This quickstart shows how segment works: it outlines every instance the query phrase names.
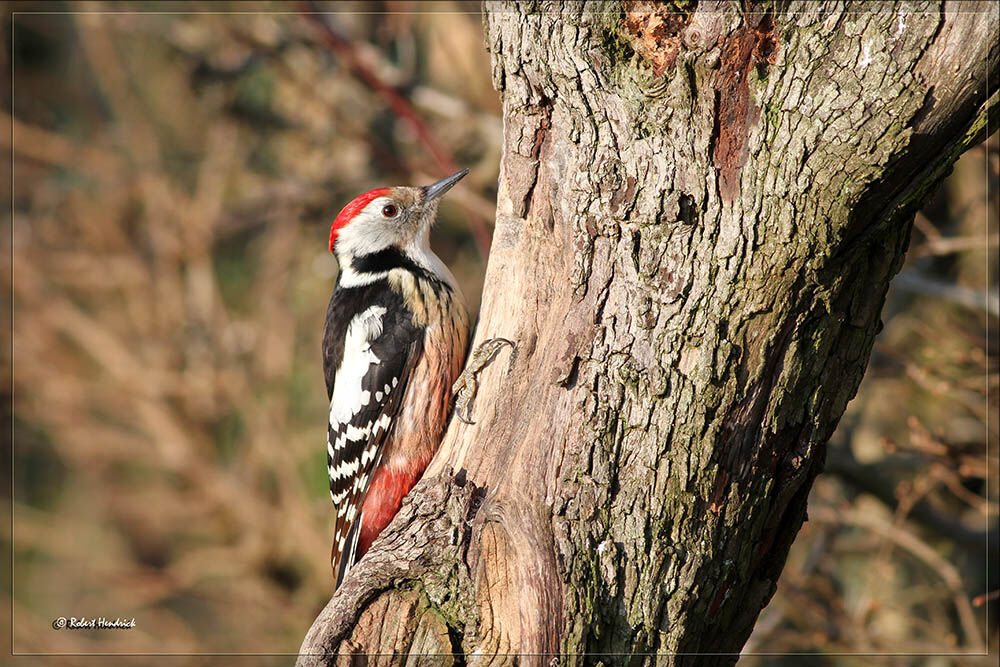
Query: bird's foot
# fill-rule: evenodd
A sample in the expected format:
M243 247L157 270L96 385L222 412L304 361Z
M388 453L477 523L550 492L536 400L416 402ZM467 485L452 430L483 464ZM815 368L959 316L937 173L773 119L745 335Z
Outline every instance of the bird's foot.
M479 386L478 375L493 361L497 354L504 345L509 345L516 353L516 345L510 340L498 337L484 340L470 356L465 368L453 386L453 393L456 397L455 410L456 415L461 422L471 425L475 423L471 418L472 405L475 399Z

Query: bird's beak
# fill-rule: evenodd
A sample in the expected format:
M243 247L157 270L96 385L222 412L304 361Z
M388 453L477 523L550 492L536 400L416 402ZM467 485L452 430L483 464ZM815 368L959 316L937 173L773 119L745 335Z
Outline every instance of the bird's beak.
M464 169L454 174L422 188L424 193L424 201L428 202L438 198L444 194L450 189L470 171L468 169Z

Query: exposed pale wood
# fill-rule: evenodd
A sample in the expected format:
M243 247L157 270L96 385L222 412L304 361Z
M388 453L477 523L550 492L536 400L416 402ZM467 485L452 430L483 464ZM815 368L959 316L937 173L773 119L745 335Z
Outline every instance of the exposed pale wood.
M794 4L772 14L743 14L737 4L703 2L680 24L680 51L645 65L628 40L647 39L640 52L651 57L641 4L603 3L487 3L484 31L504 109L505 143L495 232L475 343L500 335L518 343L482 372L472 427L453 420L441 450L393 523L322 613L303 643L302 665L324 663L324 653L395 649L399 665L417 648L478 655L475 665L509 664L518 652L521 664L547 664L557 654L564 664L597 664L602 653L636 654L635 664L671 664L694 660L675 653L713 652L698 663L732 663L774 590L789 547L806 516L806 496L824 458L824 445L863 376L889 281L900 266L915 211L961 152L985 137L987 109L995 108L998 73L998 25L988 5L927 2L880 6L878 11L831 2Z

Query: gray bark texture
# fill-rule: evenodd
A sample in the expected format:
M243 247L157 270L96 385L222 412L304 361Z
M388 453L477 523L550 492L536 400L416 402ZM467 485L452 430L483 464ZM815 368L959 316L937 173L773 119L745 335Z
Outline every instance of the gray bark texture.
M806 496L823 463L826 442L864 374L889 281L901 266L914 213L964 150L986 138L998 98L998 20L992 5L956 2L739 4L702 2L486 3L484 26L495 86L502 97L505 138L495 232L474 346L496 335L517 342L514 354L504 349L481 374L472 427L452 421L439 453L397 517L318 617L303 644L300 664L349 663L379 652L378 664L555 664L655 665L733 663L773 592L789 549L806 516Z

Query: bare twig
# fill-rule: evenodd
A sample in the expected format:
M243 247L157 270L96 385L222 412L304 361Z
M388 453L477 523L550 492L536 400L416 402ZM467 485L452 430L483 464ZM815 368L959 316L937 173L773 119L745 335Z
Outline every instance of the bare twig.
M420 139L444 170L450 173L458 171L458 166L448 151L441 146L424 120L408 101L392 87L384 82L364 60L360 58L354 45L349 38L342 35L332 27L316 4L310 0L301 0L302 13L315 26L320 37L327 46L342 59L359 79L382 97L396 116L408 122ZM491 236L484 220L474 212L470 211L469 223L481 257L485 260L488 255L491 242Z
M977 290L937 280L912 271L904 271L895 278L893 285L900 289L925 295L940 298L976 310L984 311L994 316L1000 316L1000 294L994 289Z
M980 632L971 603L964 589L962 578L954 565L938 555L934 549L908 531L869 514L852 509L841 513L829 507L810 508L810 520L822 523L838 525L848 525L865 528L889 540L910 553L934 571L948 587L965 636L970 648L976 651L986 651L986 646Z
M874 466L863 464L855 459L846 445L831 445L828 450L828 457L825 474L835 475L845 482L860 490L873 495L894 511L900 501L893 492L893 487L885 483L891 469L890 460ZM957 522L954 517L940 512L927 502L923 501L915 504L908 514L909 518L969 549L980 550L986 541L987 532L972 530ZM990 557L995 558L998 552L995 546L990 550Z
M986 250L995 251L997 247L997 240L972 236L960 236L958 237L941 237L930 240L918 247L913 249L913 254L918 257L923 256L937 256L977 250Z

